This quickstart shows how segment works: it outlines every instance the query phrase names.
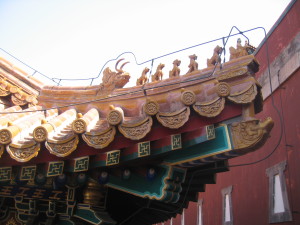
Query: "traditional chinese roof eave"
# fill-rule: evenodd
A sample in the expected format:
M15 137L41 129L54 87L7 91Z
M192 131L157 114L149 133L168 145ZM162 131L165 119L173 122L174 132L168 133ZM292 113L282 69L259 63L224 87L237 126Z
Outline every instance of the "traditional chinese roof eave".
M123 84L123 80L111 87L107 83L88 87L64 87L42 86L36 95L30 95L34 100L27 99L26 85L31 83L28 78L23 86L14 81L2 79L0 84L4 94L3 98L20 99L10 102L11 107L4 109L0 116L0 182L5 190L5 198L11 198L14 193L23 192L23 199L16 199L14 206L20 215L24 216L27 222L40 214L48 215L53 197L66 206L66 212L51 212L63 217L64 222L83 220L99 224L104 223L112 225L125 220L130 215L142 209L132 220L137 224L152 224L164 221L180 213L187 206L189 201L196 201L198 192L205 191L205 184L214 183L216 173L227 171L227 160L257 150L267 139L274 124L270 117L262 121L255 118L255 113L262 111L261 87L253 77L259 66L253 55L230 60L221 66L211 66L202 70L195 70L183 75L160 81L156 81L131 88L116 88ZM129 74L120 69L113 73L108 67L106 73L127 79ZM49 209L35 201L44 198L49 202ZM38 203L40 207L37 215L31 207ZM75 202L75 194L79 196L81 202ZM11 92L11 87L17 87L17 93ZM74 192L79 187L84 193ZM28 192L24 192L22 184L27 188ZM22 207L27 207L25 211L21 211ZM125 206L129 210L122 211Z

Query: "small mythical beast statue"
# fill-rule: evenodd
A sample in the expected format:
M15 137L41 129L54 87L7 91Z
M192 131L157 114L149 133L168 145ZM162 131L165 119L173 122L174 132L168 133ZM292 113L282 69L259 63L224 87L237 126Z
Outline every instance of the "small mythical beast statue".
M173 68L170 72L169 70L169 78L176 77L180 75L180 70L179 65L180 67L181 61L177 59L173 61Z
M152 82L162 80L163 74L162 70L165 66L164 64L160 63L158 66L156 71L154 75L152 75L152 80L151 80Z
M239 39L238 37L237 44L236 48L232 47L229 48L230 54L230 60L238 58L244 56L252 54L255 50L255 47L252 46L246 41L244 46L242 46L240 37Z
M147 83L148 80L147 75L148 71L149 73L149 68L146 67L143 71L141 76L137 79L136 84L137 85L145 85L143 84Z
M100 85L100 89L103 90L113 90L118 88L122 88L128 83L130 78L130 74L128 72L124 72L122 68L129 62L126 62L121 65L120 69L117 68L118 65L118 63L125 59L119 59L116 63L115 68L117 72L112 72L108 66L103 72L103 75L102 82Z
M221 62L221 58L220 56L223 50L223 48L217 45L214 50L213 55L210 59L207 59L207 67L215 66L216 64Z
M196 62L197 58L198 57L194 54L189 56L190 60L189 69L187 73L190 73L194 71L198 70L198 63Z

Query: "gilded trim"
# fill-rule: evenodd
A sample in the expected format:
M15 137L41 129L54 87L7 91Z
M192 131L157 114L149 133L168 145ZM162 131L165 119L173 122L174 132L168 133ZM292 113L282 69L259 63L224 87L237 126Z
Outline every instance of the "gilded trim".
M164 126L172 129L176 129L181 127L188 121L190 113L190 108L188 107L184 107L184 108L176 112L169 113L165 113L159 112L156 116L159 122Z
M121 124L118 126L119 130L125 137L130 139L133 140L139 140L145 137L151 130L151 129L153 122L152 118L149 115L148 117L141 121L135 124Z

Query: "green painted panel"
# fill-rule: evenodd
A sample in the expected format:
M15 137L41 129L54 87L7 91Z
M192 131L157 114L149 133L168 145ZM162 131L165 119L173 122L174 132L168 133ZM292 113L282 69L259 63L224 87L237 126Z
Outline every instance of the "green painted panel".
M117 189L140 197L147 197L153 199L173 202L178 199L180 190L181 192L181 184L185 178L186 169L178 168L170 166L158 166L154 168L156 173L154 180L147 180L146 177L138 174L132 174L129 180L125 180L120 177L114 176L111 175L107 184L109 187Z
M85 221L89 222L93 224L101 224L102 220L99 218L97 216L93 210L81 208L78 208L76 211L75 215L73 216L83 219Z
M215 128L215 132L216 138L196 145L187 148L183 148L183 149L178 151L174 151L164 158L164 162L169 165L174 165L199 159L216 155L222 152L227 152L225 151L231 150L231 145L228 133L227 127L226 125Z

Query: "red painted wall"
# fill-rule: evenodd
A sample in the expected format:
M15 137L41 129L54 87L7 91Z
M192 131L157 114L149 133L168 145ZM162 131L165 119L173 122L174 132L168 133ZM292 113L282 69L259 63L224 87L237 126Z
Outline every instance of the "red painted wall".
M199 193L199 199L203 199L203 225L218 225L222 224L222 197L221 190L232 185L233 224L240 225L264 225L269 224L269 180L265 170L285 160L287 161L287 166L285 172L287 191L290 207L292 213L293 221L280 223L282 225L300 224L300 138L300 68L275 91L272 95L265 100L263 112L257 115L257 118L264 119L269 116L273 118L275 125L267 142L263 147L256 151L229 161L229 165L239 165L257 162L251 165L246 165L230 168L230 172L218 174L217 179L217 184L207 185L205 193ZM300 31L300 1L298 0L294 4L290 10L268 38L269 54L269 60L271 64L275 59L289 44ZM185 212L185 225L197 225L197 203L190 203L189 207ZM257 74L258 78L267 68L266 46L264 44L257 54L256 57L261 65L260 70ZM173 225L180 225L180 215L173 219ZM280 124L280 116L283 122L282 127ZM168 225L171 223L164 223Z
M287 45L293 40L295 36L300 30L300 16L299 18L300 10L300 1L297 0L294 4L291 9L272 33L269 37L267 42L268 46L268 50L270 63L274 61L274 60ZM266 51L266 47L265 43L256 54L256 58L260 64L260 71L256 74L259 76L261 72L265 71L267 67Z

